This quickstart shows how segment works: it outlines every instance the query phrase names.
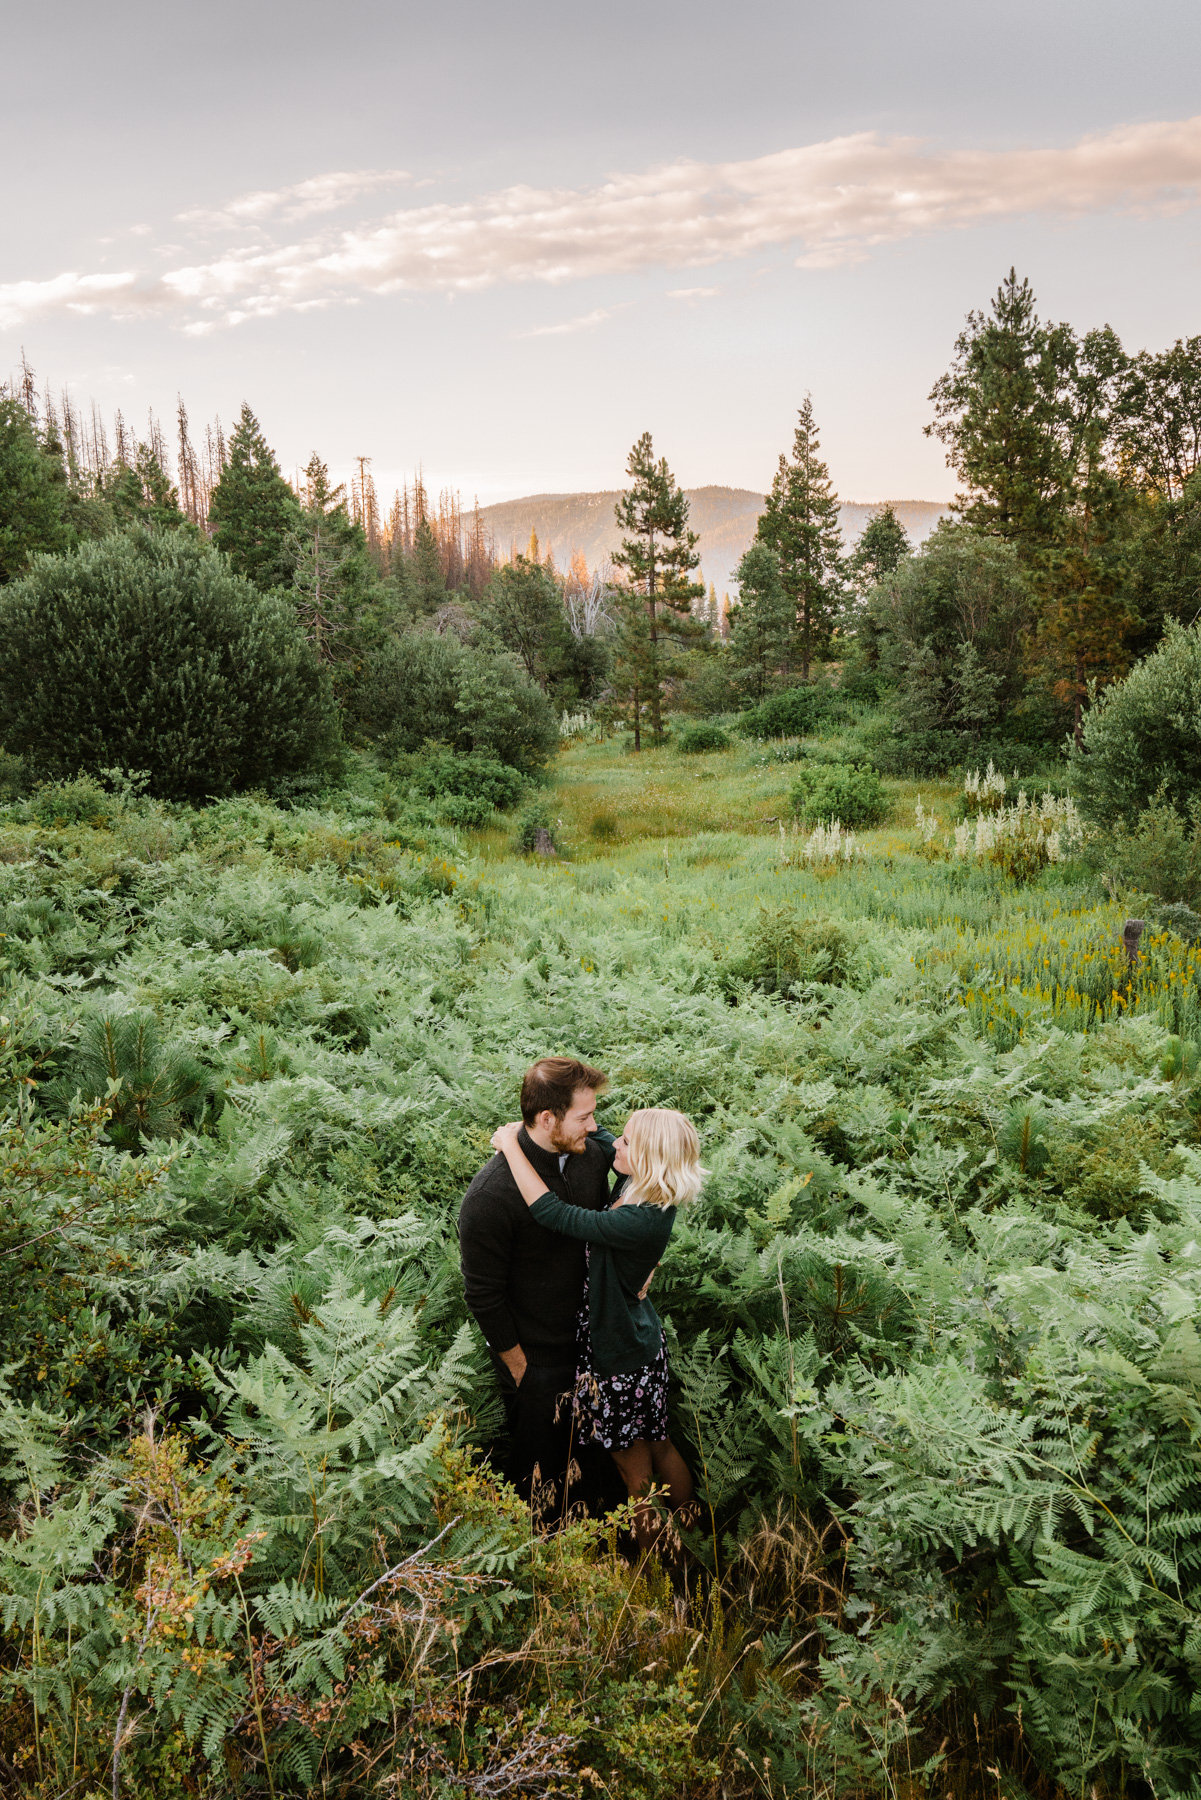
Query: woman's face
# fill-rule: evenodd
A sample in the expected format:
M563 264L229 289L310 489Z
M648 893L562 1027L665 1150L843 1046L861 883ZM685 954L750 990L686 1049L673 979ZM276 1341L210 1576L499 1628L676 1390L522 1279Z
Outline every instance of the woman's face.
M628 1175L632 1172L628 1154L627 1130L629 1121L620 1138L616 1139L614 1147L614 1169L617 1174Z

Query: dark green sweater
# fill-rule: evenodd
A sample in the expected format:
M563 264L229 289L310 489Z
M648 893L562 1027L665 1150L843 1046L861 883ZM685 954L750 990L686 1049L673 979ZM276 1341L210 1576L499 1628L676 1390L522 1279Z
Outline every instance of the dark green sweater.
M537 1224L590 1244L588 1299L594 1372L600 1376L630 1373L653 1361L661 1348L662 1325L649 1299L639 1299L639 1291L659 1261L672 1233L676 1211L651 1205L616 1205L599 1212L571 1206L547 1191L532 1204L531 1213Z

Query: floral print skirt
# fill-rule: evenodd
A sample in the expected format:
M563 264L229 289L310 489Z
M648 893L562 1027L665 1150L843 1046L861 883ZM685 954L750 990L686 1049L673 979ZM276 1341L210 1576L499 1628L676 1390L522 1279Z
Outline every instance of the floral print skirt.
M661 1340L658 1355L651 1362L632 1372L600 1377L593 1370L586 1294L577 1323L577 1374L573 1407L582 1442L595 1441L609 1450L627 1448L639 1439L655 1444L668 1438L667 1390L668 1370L665 1340Z

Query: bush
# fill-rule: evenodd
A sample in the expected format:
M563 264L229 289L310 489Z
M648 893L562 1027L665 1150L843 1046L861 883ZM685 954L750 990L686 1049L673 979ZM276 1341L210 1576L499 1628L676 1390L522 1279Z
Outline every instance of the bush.
M86 824L101 827L105 826L113 809L113 799L97 781L87 776L81 776L71 781L39 784L28 803L29 816L42 826L49 828Z
M546 697L506 653L489 653L466 646L454 637L418 632L388 642L367 669L356 702L356 718L361 728L390 754L418 751L430 741L458 751L477 752L516 769L530 772L544 765L559 745L557 716Z
M879 778L870 767L833 764L802 767L789 795L791 809L804 823L817 824L837 819L845 826L864 827L878 823L888 814L889 800Z
M337 716L328 681L283 599L260 594L205 543L189 536L139 531L82 545L68 555L38 558L28 576L0 592L0 739L44 776L68 777L117 765L145 770L155 796L202 801L330 762L338 747Z
M1133 669L1127 678L1098 694L1083 722L1084 749L1073 753L1072 765L1082 810L1099 825L1120 818L1130 827L1152 802L1162 799L1184 813L1201 794L1201 629L1169 621L1161 646Z
M686 725L680 730L677 739L678 748L685 754L700 754L728 749L731 741L726 731L719 726L711 723L699 722Z
M525 854L532 854L537 846L538 831L547 831L553 849L557 852L559 847L548 803L542 799L536 799L529 802L518 816L514 841L517 850Z
M469 752L461 755L442 748L432 748L414 755L400 754L393 765L393 773L412 790L431 799L462 798L485 802L489 809L506 810L517 804L526 790L527 780L518 770L485 753Z
M837 986L845 985L852 979L855 942L839 924L822 913L803 918L787 906L776 910L761 908L745 955L727 965L722 980L728 992L736 981L750 980L760 991L787 997L796 988L815 981Z
M744 735L757 738L808 735L820 723L832 716L837 709L833 692L824 686L810 683L769 696L740 716L737 727Z
M1093 846L1093 858L1110 875L1165 902L1191 908L1201 903L1201 795L1193 800L1187 821L1171 803L1161 798L1141 813L1132 832L1120 821Z

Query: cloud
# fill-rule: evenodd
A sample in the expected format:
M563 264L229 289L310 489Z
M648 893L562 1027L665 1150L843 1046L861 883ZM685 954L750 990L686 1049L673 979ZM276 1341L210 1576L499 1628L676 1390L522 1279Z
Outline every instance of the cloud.
M695 269L787 249L800 267L823 268L860 260L875 247L911 236L1031 213L1073 217L1118 209L1143 213L1182 210L1201 198L1201 116L1125 126L1065 146L997 151L939 150L917 139L858 133L737 162L680 161L585 188L510 187L464 201L415 205L349 226L279 243L267 222L293 223L405 178L399 171L338 172L277 190L249 194L211 213L184 215L193 226L258 231L256 242L233 238L214 255L199 254L153 279L144 274L113 310L164 309L194 331L330 302L415 292L471 293L514 282L556 284L658 268ZM69 284L132 283L133 277L70 276L5 288L8 323L37 311L80 302L68 294ZM595 322L589 314L545 335Z
M717 287L689 287L670 290L667 291L667 297L678 299L694 299L717 296L721 290Z
M94 312L103 301L110 305L117 295L131 289L136 280L134 272L82 275L75 272L68 272L44 281L22 281L0 285L0 330L11 327L38 313L63 309L83 313Z
M253 224L276 216L284 222L294 222L336 209L380 188L410 183L411 176L404 170L333 171L278 190L258 190L239 197L216 209L195 209L176 215L180 222L207 229Z
M523 338L533 338L571 334L604 321L612 316L614 308L601 308L561 323L536 328L516 335Z

